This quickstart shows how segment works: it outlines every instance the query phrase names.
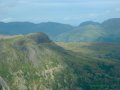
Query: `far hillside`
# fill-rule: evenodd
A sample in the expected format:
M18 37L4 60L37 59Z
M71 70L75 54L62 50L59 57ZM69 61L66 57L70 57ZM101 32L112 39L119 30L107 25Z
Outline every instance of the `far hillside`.
M56 40L58 41L71 42L120 42L120 18L114 18L106 20L105 21L101 23L89 21L81 23L78 27L73 29L73 30L63 33L58 36Z
M39 32L43 32L47 34L52 40L62 42L120 42L120 18L113 18L106 20L101 23L96 22L92 21L86 21L81 23L80 25L76 26L54 22L47 22L35 24L36 23L26 22L10 22L8 23L0 22L0 34L5 35L11 35L22 34L24 35L30 33Z
M64 33L64 32L72 30L72 29L75 27L67 24L63 24L54 22L49 22L34 24L36 23L26 22L10 22L8 23L0 22L0 34L7 35L11 35L22 34L26 34L38 32L43 32L47 34L52 38L53 38L60 34Z

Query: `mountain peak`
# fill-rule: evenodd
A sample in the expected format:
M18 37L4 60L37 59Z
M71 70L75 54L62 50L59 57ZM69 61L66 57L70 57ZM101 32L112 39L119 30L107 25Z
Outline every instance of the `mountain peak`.
M105 20L102 24L102 25L105 29L109 31L118 30L120 29L120 18L110 18L112 19Z
M82 23L78 26L82 26L91 25L100 25L100 23L92 21L87 21Z

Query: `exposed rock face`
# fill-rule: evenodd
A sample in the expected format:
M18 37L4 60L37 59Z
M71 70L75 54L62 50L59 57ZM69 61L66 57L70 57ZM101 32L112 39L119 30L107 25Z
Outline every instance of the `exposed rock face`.
M0 90L10 90L9 86L7 84L0 75Z
M39 32L38 33L34 33L27 35L28 38L33 40L38 43L47 43L51 42L51 41L46 34Z

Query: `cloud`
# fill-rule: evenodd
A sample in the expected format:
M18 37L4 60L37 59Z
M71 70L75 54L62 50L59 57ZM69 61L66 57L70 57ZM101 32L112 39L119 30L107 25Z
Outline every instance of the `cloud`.
M120 2L119 0L113 1L115 0L0 0L0 20L7 22L8 21L28 21L38 22L47 21L52 21L65 22L72 23L76 21L85 20L102 20L106 18L115 17L119 17L120 15L120 7L119 9Z
M5 22L10 22L15 20L12 18L5 18L0 21Z

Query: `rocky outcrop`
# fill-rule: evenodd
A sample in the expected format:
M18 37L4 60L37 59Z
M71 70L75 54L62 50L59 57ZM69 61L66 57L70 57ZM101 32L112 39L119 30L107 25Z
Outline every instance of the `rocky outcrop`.
M26 37L33 40L37 43L39 44L40 43L47 43L51 42L51 41L47 35L43 33L40 32L36 33L28 34Z
M1 76L0 77L0 90L10 90L9 86L7 84Z

